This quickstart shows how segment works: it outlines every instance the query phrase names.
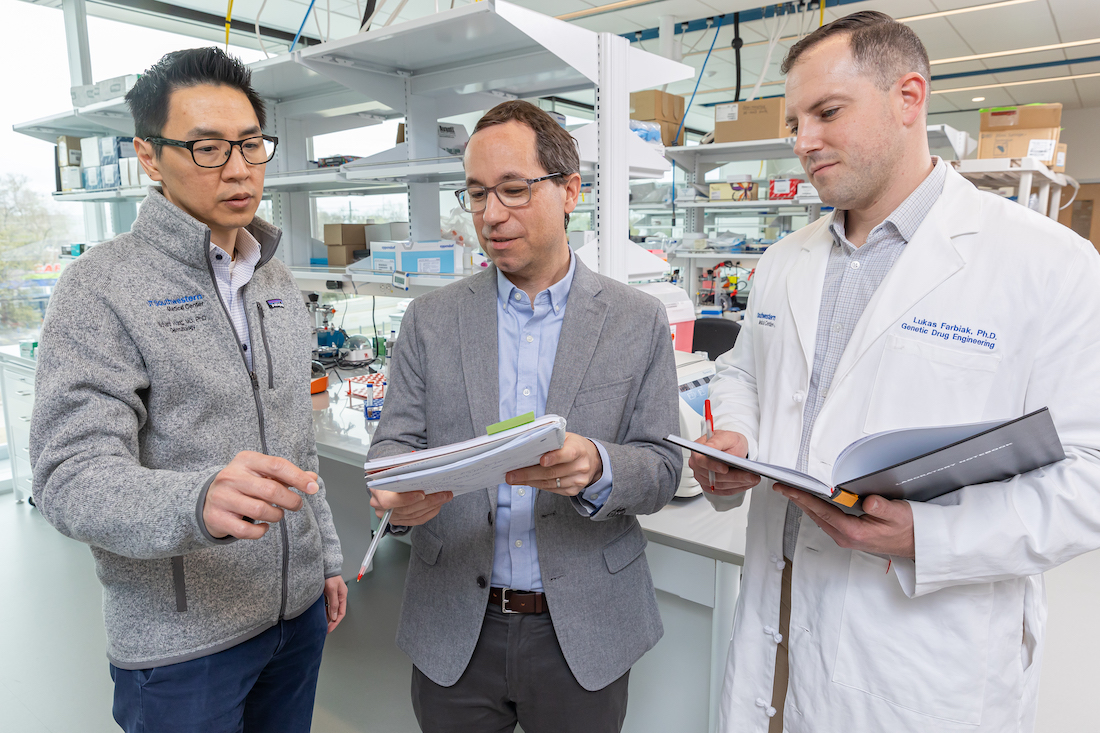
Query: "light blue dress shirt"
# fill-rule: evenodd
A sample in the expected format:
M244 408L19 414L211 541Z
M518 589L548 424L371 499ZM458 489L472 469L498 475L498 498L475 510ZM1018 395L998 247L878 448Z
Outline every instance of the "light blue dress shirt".
M503 420L534 411L537 418L545 414L546 402L562 325L576 265L576 257L571 253L570 269L563 279L537 294L533 304L526 293L514 285L497 269L498 299L497 308L499 419ZM503 483L498 486L492 586L531 591L542 591L534 518L538 489L527 486L513 486ZM583 515L592 516L603 506L612 489L611 465L604 447L594 440L604 467L601 478L585 489L574 504Z

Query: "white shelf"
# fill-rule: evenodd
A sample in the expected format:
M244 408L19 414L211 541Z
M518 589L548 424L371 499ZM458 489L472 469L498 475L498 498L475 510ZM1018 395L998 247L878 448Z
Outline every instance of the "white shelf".
M751 201L705 201L676 202L676 208L700 208L720 210L766 210L771 211L786 208L804 209L816 204L808 204L800 203L794 200L779 200L771 201L767 200Z
M1024 174L1029 174L1035 179L1045 180L1059 186L1067 185L1067 177L1060 173L1055 173L1037 159L1025 157L1018 158L980 159L956 161L952 162L953 167L961 174L976 185L991 187L1016 187L1020 182Z
M123 98L119 98L91 104L81 108L70 110L13 126L14 131L56 144L57 136L64 135L79 137L119 135L133 135L133 122Z
M727 163L748 161L795 158L794 146L797 138L793 136L784 138L689 146L666 147L666 156L689 173L694 172L697 165L702 165L702 173ZM927 126L930 147L935 148L951 147L958 158L963 158L977 146L967 133L942 124Z
M147 187L141 186L116 189L93 190L89 191L81 190L66 192L56 192L52 194L53 200L59 202L117 202L125 200L143 200L147 194Z
M796 157L793 150L796 138L788 137L769 140L760 140L690 146L666 147L666 156L689 173L695 171L697 165L701 165L704 172L731 162L751 161L790 158Z
M759 259L763 254L763 252L719 252L697 251L687 252L675 251L669 254L669 259L704 260L712 260L721 261L728 260Z

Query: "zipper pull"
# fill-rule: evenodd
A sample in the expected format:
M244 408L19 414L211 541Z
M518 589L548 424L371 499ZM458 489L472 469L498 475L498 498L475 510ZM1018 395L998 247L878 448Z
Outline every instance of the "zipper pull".
M259 385L257 377L254 371L250 371L249 374L253 389L255 390L259 390Z

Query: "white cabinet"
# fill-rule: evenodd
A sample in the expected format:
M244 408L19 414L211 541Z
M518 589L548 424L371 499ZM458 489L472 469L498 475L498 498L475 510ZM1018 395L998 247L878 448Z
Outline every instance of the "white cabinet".
M2 391L5 425L12 470L12 478L16 501L21 502L30 497L32 477L29 450L30 424L34 398L34 370L32 366L5 359L0 361L0 387ZM19 362L32 362L20 359Z

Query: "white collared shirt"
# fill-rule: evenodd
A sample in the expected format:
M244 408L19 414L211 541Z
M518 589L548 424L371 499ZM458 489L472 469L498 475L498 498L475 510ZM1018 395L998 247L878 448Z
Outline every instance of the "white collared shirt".
M238 229L235 245L235 259L217 245L211 242L209 256L218 289L243 350L249 371L252 371L252 358L249 329L241 289L251 280L261 255L259 242L243 227Z

